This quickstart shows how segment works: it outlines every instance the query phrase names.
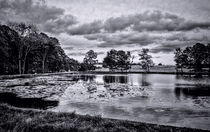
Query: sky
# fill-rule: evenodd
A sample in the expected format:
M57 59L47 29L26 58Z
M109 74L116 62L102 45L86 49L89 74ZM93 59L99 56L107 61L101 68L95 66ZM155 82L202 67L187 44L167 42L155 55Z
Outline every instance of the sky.
M191 46L198 42L206 44L210 42L210 0L131 0L0 0L0 23L4 24L10 21L23 22L37 25L40 31L46 33L50 36L58 38L61 45L67 55L72 58L82 61L86 52L92 49L93 50L98 53L98 59L100 63L106 55L107 51L112 49L130 51L135 57L134 62L139 62L138 54L142 48L147 48L149 49L155 63L170 64L168 65L174 64L174 50L177 48L183 48L187 46Z

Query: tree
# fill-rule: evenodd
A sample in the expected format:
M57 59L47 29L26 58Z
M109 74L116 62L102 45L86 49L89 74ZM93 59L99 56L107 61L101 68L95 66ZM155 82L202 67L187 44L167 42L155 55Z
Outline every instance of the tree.
M11 74L18 73L18 59L17 61L18 55L18 46L20 42L20 40L19 36L17 32L11 29L7 26L3 25L0 25L0 74Z
M21 74L25 72L25 62L29 51L28 50L30 46L28 45L27 40L28 40L27 37L32 33L36 33L37 31L37 30L36 26L28 24L23 23L9 22L8 24L10 27L11 28L17 32L20 37L21 40L19 45L18 48L18 56L19 70L19 74ZM26 51L23 50L25 49ZM23 60L23 65L22 63Z
M176 69L178 70L180 67L181 71L182 72L183 72L183 68L186 63L185 62L185 58L186 58L183 52L180 48L177 48L174 53L175 55L174 60L176 64Z
M38 33L34 32L36 33L30 33L29 35L24 37L24 40L25 44L23 48L23 56L22 60L23 60L22 72L24 75L26 68L26 62L28 55L30 52L38 47L40 42L38 35Z
M126 70L130 68L130 60L131 56L130 52L126 52L122 50L120 50L118 51L113 49L111 50L108 52L107 51L107 56L104 58L103 63L103 67L105 67L111 69L111 70L116 69Z
M47 57L50 51L51 52L52 52L54 47L58 42L59 41L52 39L54 38L50 38L47 34L43 33L40 33L40 39L41 41L40 48L42 59L42 72L45 73L45 65L47 58Z
M32 73L55 72L73 70L78 70L79 66L79 64L76 60L69 58L61 47L58 40L56 38L50 37L43 33L39 33L29 30L33 27L28 27L29 29L28 30L26 24L22 24L14 23L16 24L12 25L13 29L5 25L0 25L0 74L13 74Z
M152 56L148 54L149 50L150 49L142 49L142 50L139 54L140 65L141 65L143 69L146 69L146 71L150 71L150 67L154 65L154 64L151 58L152 58Z
M202 70L203 65L206 58L206 47L205 45L200 43L196 43L192 48L191 54L193 59L193 66L196 72L201 72Z
M82 67L88 70L95 70L96 67L93 65L96 64L98 62L97 57L97 53L92 50L89 50L86 54L85 59L84 57L83 64L86 65Z
M208 69L208 74L210 77L210 43L208 43L206 47L207 52L205 53L207 53L206 56L206 64L209 70Z
M183 51L179 48L180 49L176 49L175 54L175 60L177 67L184 67L190 69L192 69L197 73L201 72L205 65L210 65L209 62L210 51L208 45L207 46L203 44L199 43L197 43L191 47L186 47Z
M131 55L133 56L130 56L130 60L129 69L133 68L132 67L132 64L134 64L134 61L135 55Z

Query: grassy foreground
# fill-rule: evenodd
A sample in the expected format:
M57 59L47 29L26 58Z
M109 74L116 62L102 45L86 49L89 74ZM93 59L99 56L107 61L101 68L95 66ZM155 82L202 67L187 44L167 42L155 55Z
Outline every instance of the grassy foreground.
M167 126L150 124L137 122L119 120L102 118L98 116L94 116L85 115L85 116L74 114L76 113L57 113L38 110L24 109L17 108L4 104L0 104L0 130L1 132L12 131L17 132L22 131L20 132L47 131L47 132L54 131L75 131L73 132L82 131L116 131L132 132L130 131L152 132L188 132L204 132L204 130L193 129L187 128L183 128Z

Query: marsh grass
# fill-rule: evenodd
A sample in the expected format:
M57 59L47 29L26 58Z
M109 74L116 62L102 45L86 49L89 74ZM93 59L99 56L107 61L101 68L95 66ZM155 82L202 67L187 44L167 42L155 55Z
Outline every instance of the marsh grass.
M1 132L8 131L18 132L20 131L24 132L47 131L47 132L54 131L60 131L58 132L67 131L75 131L73 132L82 131L89 131L93 132L100 131L106 131L119 132L117 131L132 132L138 131L147 132L154 132L152 131L161 132L172 132L176 131L181 132L200 132L204 130L202 130L186 128L182 128L176 127L166 126L150 124L137 122L127 121L111 119L102 118L101 116L79 115L78 116L75 112L71 113L57 113L45 111L28 109L23 109L17 108L4 104L0 104L0 130Z

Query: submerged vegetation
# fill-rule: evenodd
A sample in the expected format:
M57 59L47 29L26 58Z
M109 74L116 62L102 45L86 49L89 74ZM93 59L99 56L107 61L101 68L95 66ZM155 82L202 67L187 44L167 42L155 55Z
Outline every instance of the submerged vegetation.
M20 131L24 132L28 131L32 132L39 131L49 131L47 132L54 131L89 131L91 132L96 131L98 132L107 131L118 132L116 131L131 132L139 131L144 132L149 132L153 131L160 132L169 132L167 131L174 132L204 132L205 130L194 129L188 128L184 128L168 126L150 124L130 121L125 121L113 119L100 118L102 117L100 116L78 115L74 113L57 113L44 111L34 110L26 110L20 109L3 104L0 104L0 130L1 132L12 131Z

